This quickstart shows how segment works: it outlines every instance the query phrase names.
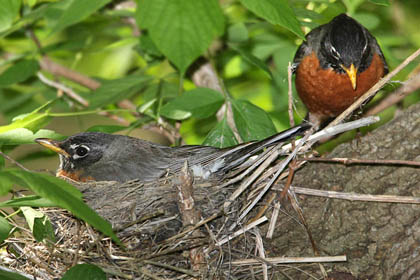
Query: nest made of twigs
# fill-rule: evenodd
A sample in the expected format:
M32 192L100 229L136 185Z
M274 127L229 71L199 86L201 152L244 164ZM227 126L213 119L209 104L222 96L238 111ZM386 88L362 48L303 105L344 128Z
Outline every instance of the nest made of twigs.
M9 267L43 279L52 279L62 276L64 272L77 263L90 263L100 266L113 279L141 279L142 277L158 279L192 278L213 279L222 279L232 277L239 279L248 279L250 271L249 266L232 265L232 260L246 259L252 256L263 256L263 251L254 254L262 235L266 234L268 228L256 226L247 230L247 225L263 217L267 221L266 215L271 215L272 208L267 207L266 202L271 202L278 192L270 192L264 195L265 203L262 199L238 222L239 216L250 204L264 187L273 172L273 168L265 170L257 183L239 194L234 200L230 200L232 195L250 175L236 179L227 179L223 181L193 181L186 168L182 173L153 183L144 183L136 180L125 183L105 182L74 184L81 190L88 205L112 224L113 228L125 247L116 246L111 240L62 209L42 209L50 218L55 230L56 242L46 240L41 243L36 242L29 231L23 231L20 237L9 240L18 257L10 261ZM264 272L259 264L252 271L257 278ZM269 150L259 156L259 159L267 159L271 152ZM232 238L234 232L240 237ZM253 166L248 165L242 172ZM184 200L179 198L184 194Z

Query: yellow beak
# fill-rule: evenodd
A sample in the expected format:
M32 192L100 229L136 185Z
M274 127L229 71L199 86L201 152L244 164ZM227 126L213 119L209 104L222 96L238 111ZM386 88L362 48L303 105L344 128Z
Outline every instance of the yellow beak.
M354 66L354 64L350 64L352 65L348 68L343 65L340 66L346 71L346 72L350 79L353 89L354 90L356 90L356 86L357 86L356 82L357 78L357 70Z
M70 156L66 151L59 147L59 145L57 141L52 139L44 138L38 138L34 141L41 145L59 154L63 155L67 157L71 157Z

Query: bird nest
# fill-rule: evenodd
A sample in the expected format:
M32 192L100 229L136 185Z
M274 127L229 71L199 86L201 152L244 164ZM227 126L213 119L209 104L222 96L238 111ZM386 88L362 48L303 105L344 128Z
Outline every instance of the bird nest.
M146 276L155 279L193 278L214 279L234 277L238 279L247 279L251 273L258 278L267 273L267 264L240 263L244 260L266 258L267 245L263 245L263 236L273 234L273 227L269 227L267 222L277 208L273 204L280 196L279 189L264 190L276 171L280 173L279 165L285 166L284 159L273 164L275 147L263 152L258 158L223 181L199 181L192 178L186 165L181 174L167 177L157 182L145 183L136 180L124 183L110 182L72 183L83 192L86 203L100 215L111 223L123 246L118 246L108 237L98 232L63 209L43 209L52 223L56 238L55 242L47 240L38 243L29 231L22 231L19 236L9 240L16 257L9 260L9 267L43 279L53 279L61 276L71 267L78 263L90 263L100 267L113 279L138 279ZM265 169L268 162L274 167ZM287 171L283 171L283 178L287 176ZM272 218L272 226L276 223Z
M272 275L291 269L290 263L295 261L315 263L328 260L280 257L281 251L271 240L276 233L276 225L282 202L282 209L306 227L296 195L300 190L291 186L293 172L305 163L294 159L297 154L308 150L310 146L306 136L291 147L277 146L269 148L237 169L230 172L222 181L200 180L193 178L186 162L182 171L178 174L168 176L156 182L146 183L136 180L124 183L112 182L71 183L83 192L85 202L100 215L111 223L123 246L116 245L112 240L62 209L43 209L53 225L56 241L36 242L30 231L22 229L16 237L7 239L10 245L7 265L13 269L45 280L60 277L71 267L79 263L95 264L108 274L109 279L176 279L180 278L223 279L229 278L247 279L251 277L268 279ZM326 274L318 265L312 264L303 268L319 277ZM345 261L343 257L332 257L330 261ZM316 254L316 247L307 228L308 235ZM316 134L312 143L322 136ZM292 166L291 173L286 166ZM333 133L343 132L339 129ZM297 270L302 271L301 265Z

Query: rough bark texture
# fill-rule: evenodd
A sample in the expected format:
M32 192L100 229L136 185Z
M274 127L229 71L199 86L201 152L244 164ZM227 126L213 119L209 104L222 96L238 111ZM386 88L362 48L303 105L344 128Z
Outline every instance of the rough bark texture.
M341 200L302 196L300 202L322 255L347 255L349 262L326 266L335 270L350 272L359 279L420 279L420 205L365 202L352 202ZM420 197L420 169L411 167L360 165L345 166L339 164L311 163L297 172L293 185L299 187L369 194L387 194ZM360 139L339 146L328 157L373 159L395 159L420 161L420 103L404 111L392 121ZM313 253L304 228L285 218L276 231L276 238L272 244L279 254L287 256L307 256ZM307 276L297 273L293 279L307 279Z

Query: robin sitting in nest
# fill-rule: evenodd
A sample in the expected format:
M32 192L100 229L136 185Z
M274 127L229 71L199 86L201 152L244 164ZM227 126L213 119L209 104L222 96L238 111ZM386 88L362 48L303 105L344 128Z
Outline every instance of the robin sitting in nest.
M63 141L57 141L45 138L37 138L36 142L58 153L60 157L60 165L56 176L69 178L76 181L115 181L124 182L129 180L138 179L145 181L152 181L160 178L166 174L179 172L186 160L196 177L222 179L227 172L243 163L251 156L270 146L281 143L302 134L309 128L310 124L301 124L260 141L249 142L226 148L219 148L199 145L191 146L169 147L155 144L139 139L127 136L92 132L76 134Z

